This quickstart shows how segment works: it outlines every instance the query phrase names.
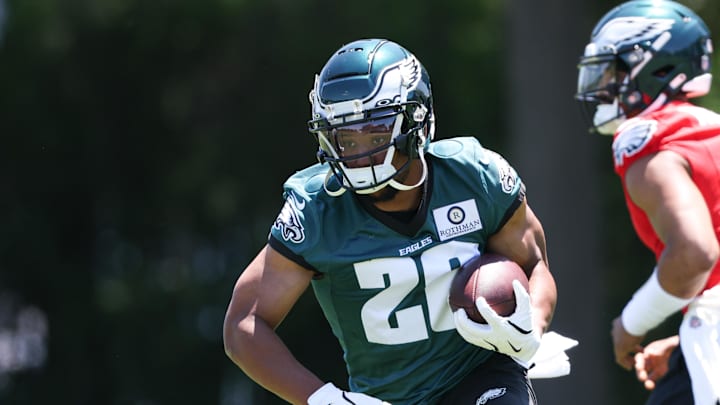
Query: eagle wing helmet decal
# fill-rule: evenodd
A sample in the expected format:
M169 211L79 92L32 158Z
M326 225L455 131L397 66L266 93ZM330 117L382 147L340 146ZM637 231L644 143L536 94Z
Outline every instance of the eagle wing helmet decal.
M644 40L651 40L662 33L670 30L675 22L671 19L652 18L640 17L620 17L611 20L604 25L599 32L595 41L600 48L606 46L611 47L620 42L631 40L637 42Z
M404 61L400 67L402 79L402 84L410 91L414 90L417 86L419 82L421 73L421 69L419 61L413 56Z

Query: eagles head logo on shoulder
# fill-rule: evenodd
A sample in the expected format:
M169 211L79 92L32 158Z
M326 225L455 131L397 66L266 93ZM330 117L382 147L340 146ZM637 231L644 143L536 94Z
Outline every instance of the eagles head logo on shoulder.
M305 201L299 200L292 192L287 195L286 201L277 218L273 224L273 228L278 229L281 233L284 240L296 243L302 243L305 239L304 228L300 219L300 213L305 206Z
M617 136L613 142L612 147L616 166L622 166L626 157L630 157L634 155L644 148L650 141L653 135L657 130L658 123L654 120L647 120L640 119L628 121L625 125L620 127Z

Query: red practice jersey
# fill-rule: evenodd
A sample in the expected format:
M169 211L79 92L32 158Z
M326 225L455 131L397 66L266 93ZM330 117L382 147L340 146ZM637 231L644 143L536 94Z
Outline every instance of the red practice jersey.
M628 168L640 158L665 150L676 152L685 158L691 167L692 179L702 194L711 214L716 238L720 241L720 115L687 102L675 101L649 114L631 119L623 124L615 135L612 147L613 151L615 170L622 180L626 203L635 229L642 242L654 252L657 261L665 246L655 232L647 216L629 197L625 184L625 176ZM704 289L708 289L720 283L720 261L717 262Z

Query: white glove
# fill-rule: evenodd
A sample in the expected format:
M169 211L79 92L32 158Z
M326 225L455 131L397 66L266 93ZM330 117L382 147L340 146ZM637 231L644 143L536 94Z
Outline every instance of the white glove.
M486 320L487 324L476 323L470 319L462 308L454 312L454 319L457 331L467 342L486 349L502 353L512 357L526 368L530 367L529 362L540 346L541 337L540 333L533 330L532 319L532 311L529 294L518 280L513 280L513 285L516 301L516 308L513 314L507 317L500 316L489 306L483 297L476 298L476 306L481 316Z
M364 394L343 391L338 388L332 383L328 382L312 394L307 401L308 405L391 405L388 403Z

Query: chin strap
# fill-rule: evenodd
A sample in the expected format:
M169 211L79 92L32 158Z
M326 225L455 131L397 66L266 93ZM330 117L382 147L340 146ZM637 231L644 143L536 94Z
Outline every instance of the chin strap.
M323 187L327 194L331 196L332 197L337 197L341 195L346 191L345 187L340 186L338 190L330 190L328 187L328 183L330 180L334 175L332 168L329 168L323 182Z
M598 133L605 135L614 135L620 124L622 124L625 119L624 113L620 107L617 98L615 98L612 104L599 104L596 109L593 119L593 126Z
M420 179L415 184L411 185L407 185L397 182L394 178L389 181L388 185L396 189L401 191L405 191L413 189L422 185L425 181L427 177L428 172L427 163L424 154L424 150L419 150L418 158L421 162L422 166L422 174Z

